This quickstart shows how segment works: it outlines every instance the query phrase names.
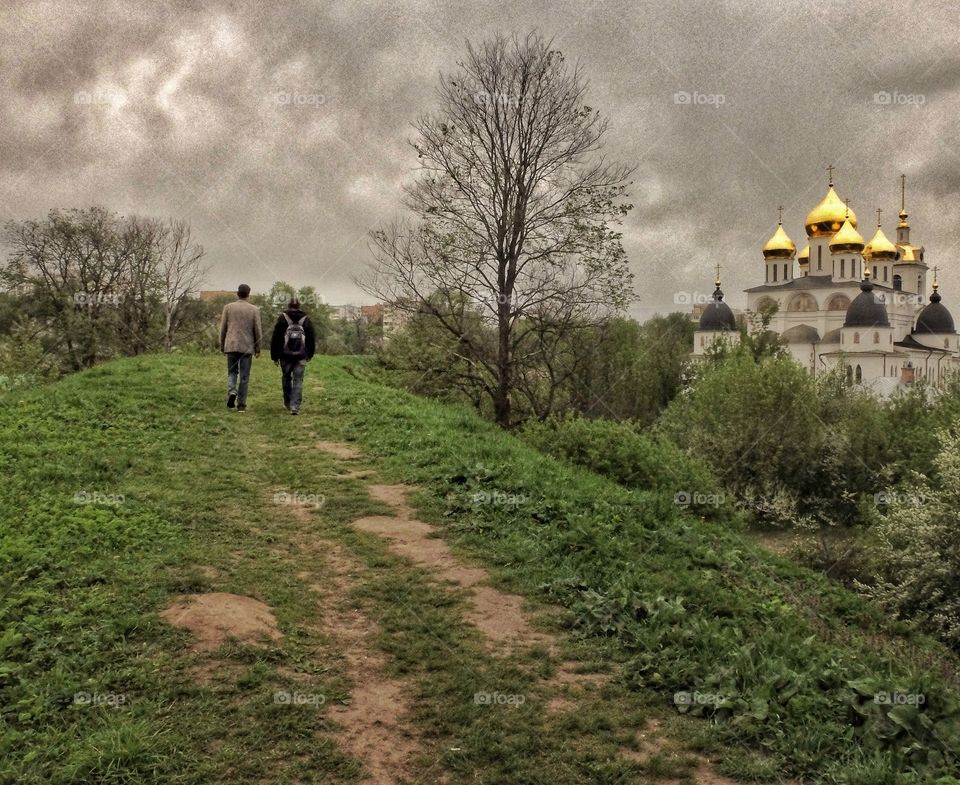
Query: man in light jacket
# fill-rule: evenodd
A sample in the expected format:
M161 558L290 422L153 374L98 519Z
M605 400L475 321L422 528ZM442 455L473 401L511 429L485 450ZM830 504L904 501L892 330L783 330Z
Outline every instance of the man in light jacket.
M227 355L228 387L227 408L235 408L239 412L246 412L246 401L252 358L260 354L262 339L262 329L260 309L248 301L251 289L247 284L241 284L237 290L238 299L224 307L221 318L220 333L220 350Z

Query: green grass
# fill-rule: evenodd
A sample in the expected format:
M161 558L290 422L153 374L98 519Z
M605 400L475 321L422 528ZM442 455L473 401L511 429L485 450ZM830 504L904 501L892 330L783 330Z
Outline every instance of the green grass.
M938 645L896 626L866 603L814 573L762 551L733 530L684 513L665 491L636 491L554 460L463 410L425 401L379 384L364 363L327 357L310 364L302 417L282 416L275 368L256 362L249 413L240 417L224 409L220 358L166 356L114 362L44 388L0 395L0 620L0 782L47 783L353 782L362 776L362 763L339 753L330 705L350 695L340 651L316 629L317 600L307 587L329 577L322 552L298 549L305 524L318 542L339 541L364 569L355 595L380 626L391 669L410 684L410 706L424 746L423 770L444 771L452 783L644 783L690 772L689 762L651 761L644 767L618 756L648 715L672 717L672 731L721 760L721 770L751 782L795 776L826 783L952 783L960 737L955 660ZM332 479L338 462L310 445L333 437L356 442L384 480L417 483L420 516L437 523L458 552L490 566L500 586L563 609L559 624L569 655L616 677L572 713L548 715L542 676L557 665L541 653L492 657L463 620L463 600L388 552L380 539L348 529L349 520L377 511L360 482ZM225 664L212 684L198 683L190 670L206 657L183 655L187 634L168 627L156 614L179 593L214 589L254 596L273 606L285 638L275 646L228 646L216 656ZM277 488L325 496L328 502L306 524L289 518L270 501ZM724 695L724 703L701 718L678 717L671 696L693 690ZM923 711L893 711L861 699L868 690L923 692ZM327 695L325 707L278 707L270 698L280 688ZM492 690L528 696L519 708L476 706L473 693ZM79 692L124 698L118 707L77 704ZM94 503L77 504L76 493L99 494ZM217 568L212 579L199 566Z

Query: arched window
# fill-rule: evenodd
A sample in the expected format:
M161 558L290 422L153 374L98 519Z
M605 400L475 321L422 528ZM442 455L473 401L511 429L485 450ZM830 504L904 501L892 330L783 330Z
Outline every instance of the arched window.
M945 350L950 348L950 343L949 338L945 338L944 341L944 346Z
M813 296L805 292L800 292L793 296L788 303L787 310L793 312L809 312L818 310L818 304Z
M846 311L850 304L850 298L841 293L836 293L827 300L826 307L827 311Z
M849 364L846 368L846 379L848 384L852 383L853 373L852 367Z
M788 264L784 262L783 269L783 280L787 281L788 277Z
M773 278L773 282L777 282L778 278L778 269L775 263L772 267Z
M884 282L888 282L888 278L889 268L886 266L884 266L883 271L883 278Z
M879 332L875 332L874 335L874 340L873 342L878 345L880 341L880 337Z
M822 246L818 245L817 252L818 271L822 271Z
M859 364L856 367L855 376L855 380L858 384L862 382L862 370Z
M872 276L874 280L878 280L878 269L877 265L874 265L872 269Z
M855 344L859 344L860 342L860 336L859 332L855 332L853 336L853 343Z
M846 260L842 258L841 257L840 268L840 277L845 277L846 273L845 272L845 264Z
M893 286L894 290L898 291L902 291L902 277L898 274L893 275Z

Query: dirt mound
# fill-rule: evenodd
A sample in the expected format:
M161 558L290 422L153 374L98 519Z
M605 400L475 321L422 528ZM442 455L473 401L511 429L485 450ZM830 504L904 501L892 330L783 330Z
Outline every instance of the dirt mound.
M160 613L161 617L175 626L187 629L194 634L195 641L189 649L196 652L217 650L228 638L234 638L243 643L262 643L266 641L279 641L282 637L272 611L267 605L253 598L227 593L215 592L211 593L187 595L180 598Z

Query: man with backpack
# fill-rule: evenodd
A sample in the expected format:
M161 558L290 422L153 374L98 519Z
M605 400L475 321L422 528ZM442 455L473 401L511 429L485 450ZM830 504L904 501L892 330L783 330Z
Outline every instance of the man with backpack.
M260 354L262 338L262 329L260 309L248 301L251 289L247 284L240 284L237 293L238 299L224 307L221 318L220 331L220 351L227 355L228 387L227 407L242 413L246 411L246 401L252 358Z
M307 362L315 355L315 332L312 323L302 309L298 299L295 295L289 302L286 311L281 312L273 332L271 343L271 359L280 365L283 374L282 381L284 406L288 409L291 415L298 415L301 404L304 373Z

